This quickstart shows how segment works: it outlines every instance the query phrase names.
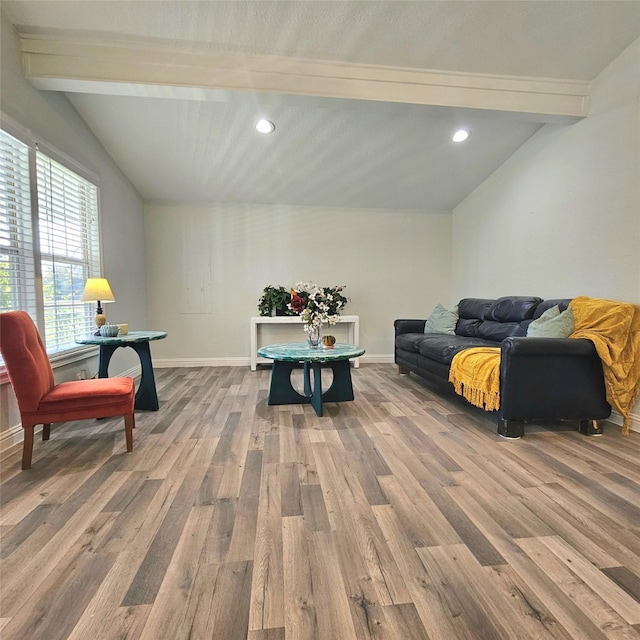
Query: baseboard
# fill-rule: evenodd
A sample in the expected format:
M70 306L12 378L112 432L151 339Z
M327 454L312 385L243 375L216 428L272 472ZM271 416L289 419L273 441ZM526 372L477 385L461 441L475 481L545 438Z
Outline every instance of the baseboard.
M131 377L136 378L141 375L141 365L137 365L127 370L118 374L113 377Z
M236 366L249 366L250 362L249 358L239 357L228 357L226 358L154 358L153 363L154 368L166 368L209 367Z
M160 358L154 359L153 364L154 368L209 367L234 366L250 366L250 357L228 357L226 358L193 358L189 359L177 358ZM360 357L360 363L393 363L394 359L392 354L366 354Z
M630 422L631 420L630 429L631 431L640 432L640 415L632 413L630 416ZM614 410L612 410L611 416L607 419L611 422L622 427L623 423L623 418L621 414Z
M360 363L381 364L394 364L394 358L393 354L366 354L360 357Z

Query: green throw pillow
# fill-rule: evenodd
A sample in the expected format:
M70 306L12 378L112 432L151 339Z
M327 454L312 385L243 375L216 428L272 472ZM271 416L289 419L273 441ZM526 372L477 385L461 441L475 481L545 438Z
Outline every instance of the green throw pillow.
M452 310L447 310L440 304L438 304L430 315L425 324L424 333L433 333L455 335L455 330L458 319L458 314L457 307Z
M574 332L575 326L574 317L571 308L567 308L564 312L560 312L558 305L550 308L546 311L537 319L528 326L527 337L567 338Z

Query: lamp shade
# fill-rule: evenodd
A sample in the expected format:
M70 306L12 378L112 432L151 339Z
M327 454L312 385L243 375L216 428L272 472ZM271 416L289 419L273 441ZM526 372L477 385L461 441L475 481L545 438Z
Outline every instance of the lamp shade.
M93 302L97 301L104 302L114 302L115 298L108 282L106 278L88 278L86 282L82 298L82 301L87 302Z

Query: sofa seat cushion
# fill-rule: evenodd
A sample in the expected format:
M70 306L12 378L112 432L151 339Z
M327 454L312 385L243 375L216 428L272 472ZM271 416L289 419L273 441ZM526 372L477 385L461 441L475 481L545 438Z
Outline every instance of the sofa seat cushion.
M421 355L446 365L450 364L453 357L458 352L471 347L495 347L500 345L495 342L472 337L452 336L430 334L423 337L418 346Z
M396 347L403 350L414 353L419 353L419 344L424 339L426 334L422 332L418 333L408 333L402 334L396 337ZM449 339L453 336L447 336ZM437 334L429 334L433 336Z

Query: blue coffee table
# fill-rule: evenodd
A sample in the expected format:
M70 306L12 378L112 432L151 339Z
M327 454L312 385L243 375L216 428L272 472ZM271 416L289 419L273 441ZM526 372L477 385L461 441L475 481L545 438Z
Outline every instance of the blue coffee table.
M323 416L323 402L332 402L353 401L354 397L349 359L363 355L366 351L358 346L339 343L330 349L321 346L311 347L306 343L294 343L290 344L277 344L265 346L258 350L258 356L274 360L272 371L268 401L269 405L297 404L310 403L319 417ZM301 362L303 365L304 395L299 394L291 385L291 373ZM326 392L322 394L321 371L323 366L331 368L333 373L333 382ZM313 371L313 385L310 379Z

